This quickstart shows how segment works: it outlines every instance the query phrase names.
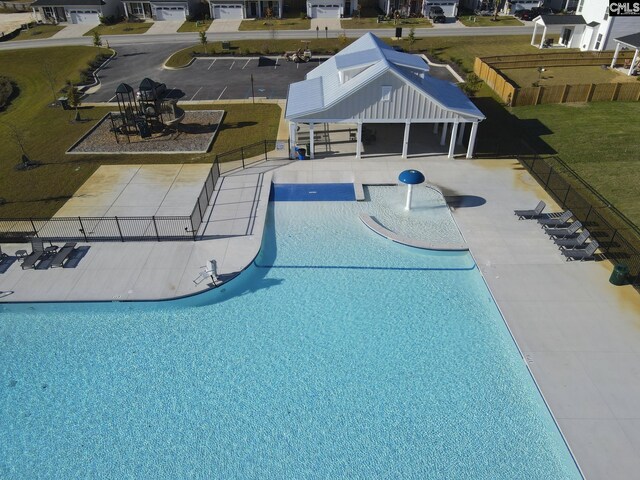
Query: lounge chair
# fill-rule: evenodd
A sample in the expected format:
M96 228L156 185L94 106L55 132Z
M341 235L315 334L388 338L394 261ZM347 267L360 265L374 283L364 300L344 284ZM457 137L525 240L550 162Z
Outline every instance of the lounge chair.
M583 249L563 249L562 254L569 260L578 260L582 261L586 260L590 260L594 258L595 251L599 248L598 242L594 240L590 243Z
M50 267L53 268L58 268L62 267L65 261L71 254L75 250L76 242L68 242L56 253L51 262Z
M32 253L25 257L20 268L25 269L34 269L38 261L45 255L45 251L44 247L43 242L40 238L32 238L31 241L32 249Z
M568 237L577 233L577 232L582 226L581 222L577 220L573 222L567 227L559 228L547 228L544 230L548 235L556 237Z
M589 230L584 229L581 234L576 237L568 238L558 238L554 239L554 243L560 247L568 249L575 249L584 247L586 243L590 236Z
M514 210L515 215L517 215L519 219L533 219L539 217L546 206L545 201L540 201L536 207L532 210Z
M203 281L206 279L210 279L212 283L216 284L217 280L218 280L217 275L217 264L215 260L211 260L207 262L206 266L202 266L203 269L199 274L193 281L195 285L199 285Z
M574 215L569 209L557 217L543 218L537 219L538 223L545 227L559 227L567 223Z

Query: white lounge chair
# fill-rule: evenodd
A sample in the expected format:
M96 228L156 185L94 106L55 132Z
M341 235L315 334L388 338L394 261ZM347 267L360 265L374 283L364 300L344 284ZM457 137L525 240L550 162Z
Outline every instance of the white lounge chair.
M217 273L217 264L215 260L211 260L207 262L206 266L202 266L203 270L199 274L193 281L195 285L199 285L203 281L209 278L214 285L218 282Z

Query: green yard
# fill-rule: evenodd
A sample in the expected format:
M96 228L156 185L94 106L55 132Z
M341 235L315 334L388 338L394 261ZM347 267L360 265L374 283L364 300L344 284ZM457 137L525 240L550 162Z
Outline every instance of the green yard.
M45 217L53 214L101 164L210 162L213 155L65 155L65 151L110 109L104 108L81 108L82 123L73 123L73 112L47 106L54 100L43 65L54 71L56 89L61 88L67 78L77 81L78 73L102 50L91 47L65 47L63 48L29 49L0 52L0 62L3 66L2 74L16 82L20 89L19 95L5 112L0 113L0 134L4 141L0 143L0 192L6 203L0 205L0 217L15 217L30 216ZM226 117L213 146L214 152L222 152L268 138L276 138L281 108L272 104L225 104L221 105L201 105L197 108L212 108L226 110ZM7 125L15 125L29 158L40 163L39 167L26 171L17 171L14 167L20 163L21 151Z
M100 25L85 33L84 36L93 36L93 34L96 30L100 35L116 35L139 34L145 33L153 24L153 22L121 22L113 25Z
M55 25L37 25L32 27L27 30L21 30L17 36L10 41L30 40L49 38L64 28L63 26Z
M377 18L364 17L362 18L354 18L340 21L343 29L361 29L372 30L370 29L393 28L400 27L408 29L413 27L416 28L428 28L433 26L430 20L426 18L416 18L398 19L397 23L392 20L378 23ZM407 35L408 31L403 34Z
M206 31L211 25L212 21L210 20L200 20L198 21L185 21L180 27L177 32L179 33L198 32L204 30Z
M523 26L524 24L516 18L511 16L500 16L495 20L490 16L461 15L458 20L467 27L485 27L514 26Z
M522 126L537 124L540 139L550 146L557 154L590 184L617 207L635 223L640 226L640 203L638 199L638 183L640 179L640 122L638 122L638 102L594 102L581 104L561 104L518 107L512 109L513 114L523 122Z
M609 69L603 69L599 66L573 66L571 67L546 67L544 71L540 72L535 68L505 69L501 70L502 73L514 82L520 87L530 87L535 83L541 86L572 84L602 83L625 82L636 82L636 77L629 76L617 73Z
M268 20L264 18L243 20L239 28L240 31L271 30L310 30L310 19L292 18L286 18L278 19L276 18Z

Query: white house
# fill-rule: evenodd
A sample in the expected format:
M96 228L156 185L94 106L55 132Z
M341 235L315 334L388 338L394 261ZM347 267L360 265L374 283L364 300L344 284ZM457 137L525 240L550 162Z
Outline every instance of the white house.
M216 0L210 0L210 16L214 19L235 19L258 18L266 17L269 10L273 18L282 18L283 8L283 0L238 0L234 1Z
M120 5L120 0L37 0L31 4L35 17L45 23L98 24L100 23L100 16L106 17L110 16L119 17Z
M576 10L576 15L543 15L534 19L534 31L532 35L531 44L543 49L548 33L560 36L553 38L553 44L564 46L568 48L578 48L583 51L595 51L612 50L617 45L613 39L636 33L640 26L640 17L628 16L609 16L609 0L580 0ZM542 27L542 37L538 43L536 36L539 32L538 27Z
M308 0L306 4L306 13L309 18L339 18L351 16L358 6L357 0Z
M122 0L124 6L125 18L151 19L157 21L173 20L174 21L185 21L189 15L196 15L199 4L198 0L158 0L128 1Z
M371 33L368 33L308 73L305 80L290 85L285 112L290 128L290 148L293 152L299 124L309 125L310 157L314 157L314 128L324 124L344 124L355 125L356 159L362 156L363 126L367 124L390 125L402 125L404 132L402 142L398 149L406 159L410 141L411 125L419 127L419 137L436 134L442 146L448 144L448 156L452 158L456 145L462 144L465 128L469 127L467 157L472 158L478 126L485 117L458 87L448 82L431 77L427 63L421 57L395 51Z

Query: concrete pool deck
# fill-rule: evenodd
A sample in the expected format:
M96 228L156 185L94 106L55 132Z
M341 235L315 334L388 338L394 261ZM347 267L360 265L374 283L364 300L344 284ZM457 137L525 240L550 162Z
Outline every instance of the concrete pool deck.
M608 262L567 262L534 221L518 220L512 211L517 208L533 208L540 198L546 201L551 211L559 208L515 160L452 160L442 157L402 160L392 156L360 160L346 159L264 163L226 177L216 203L209 218L211 239L197 242L94 243L75 269L22 271L16 263L0 277L0 291L14 291L0 301L73 300L133 300L183 295L203 290L191 282L207 259L216 258L221 274L236 274L252 261L260 246L271 180L278 183L354 182L368 184L395 183L400 171L415 167L448 196L468 196L479 200L453 209L453 215L520 348L526 362L587 479L635 479L640 468L640 332L640 297L631 286L615 287L607 283L612 267ZM3 251L10 254L25 245L3 246ZM232 229L250 227L248 234Z

